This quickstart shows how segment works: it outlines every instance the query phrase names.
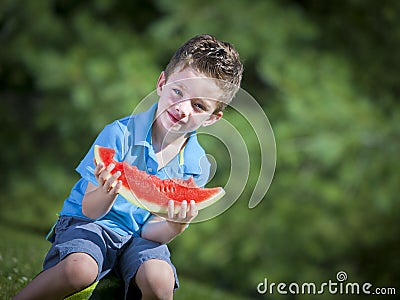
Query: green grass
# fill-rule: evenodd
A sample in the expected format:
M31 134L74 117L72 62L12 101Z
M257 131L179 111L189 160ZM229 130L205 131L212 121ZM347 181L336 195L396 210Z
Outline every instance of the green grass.
M42 263L45 255L51 244L44 239L45 232L42 234L25 230L16 226L10 226L0 223L0 299L5 300L9 300L37 274L41 271ZM246 299L198 282L184 276L180 276L180 280L181 288L176 291L174 299L179 300L189 299L193 300L200 299L217 300L221 299L242 300ZM107 286L99 284L99 288L108 289ZM104 291L104 294L109 294L111 291Z
M35 276L40 271L44 257L50 245L45 239L38 234L30 232L25 232L21 229L17 229L0 224L0 299L8 300L20 289L27 284L29 280Z

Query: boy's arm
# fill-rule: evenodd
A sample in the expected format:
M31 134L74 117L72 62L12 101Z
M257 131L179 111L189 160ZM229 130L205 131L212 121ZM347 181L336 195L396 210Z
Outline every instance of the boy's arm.
M120 175L119 171L112 175L110 173L114 167L112 164L105 168L103 163L98 163L94 171L94 174L98 182L98 186L95 185L89 182L82 202L82 213L87 217L93 219L97 219L105 215L111 208L121 187L121 182L117 180Z
M161 243L167 243L173 240L176 236L180 234L187 228L189 223L197 216L198 212L195 202L192 200L188 205L186 201L182 201L181 207L178 213L174 215L174 201L170 200L168 204L168 219L158 216L153 216L143 227L141 236L146 239Z

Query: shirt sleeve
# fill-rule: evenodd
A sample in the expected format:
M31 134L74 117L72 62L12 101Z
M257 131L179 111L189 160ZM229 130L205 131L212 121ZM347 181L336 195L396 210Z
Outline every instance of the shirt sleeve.
M124 136L124 132L120 125L119 126L118 120L106 126L99 134L90 148L88 152L77 167L76 170L83 178L96 185L98 185L94 174L95 165L94 162L94 146L97 145L105 147L112 148L116 151L115 160L122 161L123 154Z

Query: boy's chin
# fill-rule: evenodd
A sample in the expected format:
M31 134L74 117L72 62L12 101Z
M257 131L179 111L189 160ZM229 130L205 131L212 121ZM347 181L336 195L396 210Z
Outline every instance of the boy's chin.
M175 134L182 134L182 135L187 133L190 131L184 130L182 129L180 125L173 125L175 126L171 126L168 130L168 133Z

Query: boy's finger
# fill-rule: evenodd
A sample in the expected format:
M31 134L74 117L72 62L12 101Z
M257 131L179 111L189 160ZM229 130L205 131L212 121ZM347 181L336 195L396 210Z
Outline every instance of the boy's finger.
M174 216L174 202L173 200L169 200L168 205L168 218L172 219Z
M179 215L180 220L181 219L185 219L187 214L187 201L185 200L183 200L181 204Z
M101 161L100 163L96 165L94 172L95 175L98 176L104 167L104 165Z
M118 171L115 173L114 174L112 177L114 180L118 179L118 177L122 174L120 173L122 172Z
M107 172L109 173L114 169L115 165L112 163L108 165L106 169Z
M104 182L103 188L106 193L107 193L112 189L112 185L114 181L109 179Z
M112 188L110 191L110 193L114 195L118 194L120 189L122 185L122 181L120 179Z
M118 178L121 174L121 173L122 172L118 171L112 175L108 180L107 178L108 186L108 190L112 191L110 190L112 189L116 186L118 182L117 180Z
M198 213L197 207L195 202L196 201L192 200L190 202L190 217L196 217Z
M107 168L101 170L98 176L104 183L105 184L108 179L111 178L110 175L112 170L114 169L115 165L111 163L111 164L107 166Z

